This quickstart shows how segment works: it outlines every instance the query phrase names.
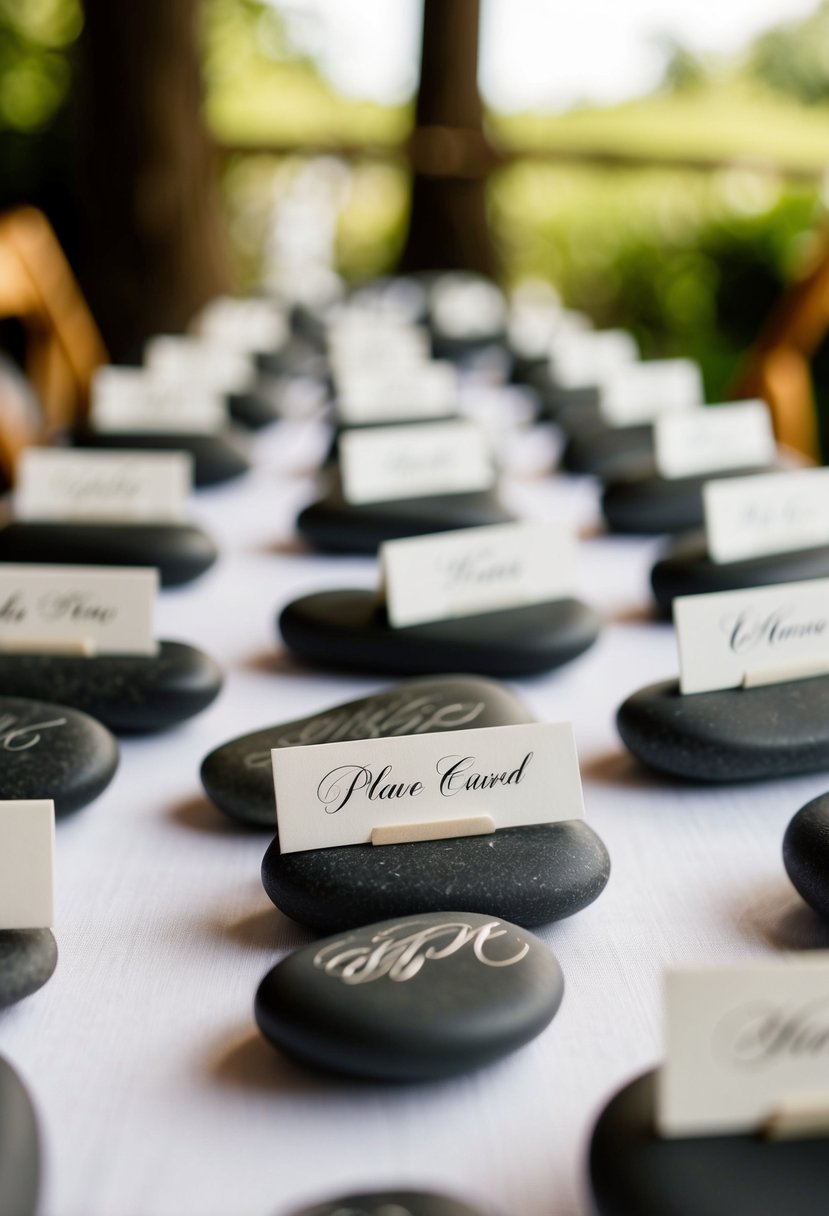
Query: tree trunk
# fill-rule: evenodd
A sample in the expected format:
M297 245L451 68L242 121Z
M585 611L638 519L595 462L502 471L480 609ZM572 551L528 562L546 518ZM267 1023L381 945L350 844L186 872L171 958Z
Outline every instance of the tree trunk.
M424 0L421 71L416 110L416 127L410 147L414 171L409 229L400 270L462 269L495 275L498 262L486 219L486 176L496 160L483 132L483 112L477 85L477 60L479 29L479 0Z
M80 45L78 97L82 218L81 279L113 359L137 357L146 339L154 333L181 330L205 301L231 286L230 262L219 207L213 149L203 122L200 64L199 0L84 0L85 23Z

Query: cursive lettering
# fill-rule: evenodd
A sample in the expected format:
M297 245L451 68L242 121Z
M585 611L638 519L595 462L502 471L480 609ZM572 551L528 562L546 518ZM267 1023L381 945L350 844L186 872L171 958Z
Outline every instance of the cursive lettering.
M15 725L21 721L16 715L7 714L0 716L0 749L12 752L23 751L36 746L41 740L41 732L48 729L64 726L67 722L67 718L59 718L48 721Z
M740 655L748 653L764 645L775 647L800 641L823 638L827 632L827 620L822 618L807 620L792 619L795 609L790 606L784 606L762 616L747 608L733 617L723 618L722 626L728 637L728 644L733 653Z
M42 596L38 604L39 612L45 620L53 621L66 620L77 622L89 622L107 626L118 614L116 607L92 603L88 592L70 591L69 592L51 593Z
M758 1070L786 1060L821 1059L829 1060L829 1000L824 996L794 1009L768 1002L757 1002L737 1010L726 1019L718 1033L733 1063L742 1068Z
M59 495L81 505L98 500L133 501L141 494L141 481L122 472L107 474L90 474L66 470L61 470L53 475L56 490Z
M520 561L508 558L493 552L492 546L482 546L442 562L438 566L439 572L443 575L445 588L450 590L458 586L471 586L490 585L515 580L520 576L522 567Z
M347 765L332 770L323 778L318 787L317 794L318 798L325 806L327 814L334 814L340 811L349 801L355 791L366 790L369 801L386 800L407 797L415 797L423 791L422 782L416 781L411 783L389 782L385 780L392 772L391 766L387 765L375 777L367 766Z
M510 772L492 773L488 774L468 771L475 762L475 758L470 756L461 757L455 756L444 757L437 764L437 770L441 777L439 789L442 796L449 797L465 790L469 791L490 789L500 785L518 785L522 780L534 753L528 752L520 764Z
M0 621L7 622L19 622L25 620L27 615L25 606L21 599L19 592L12 592L7 597L0 605Z

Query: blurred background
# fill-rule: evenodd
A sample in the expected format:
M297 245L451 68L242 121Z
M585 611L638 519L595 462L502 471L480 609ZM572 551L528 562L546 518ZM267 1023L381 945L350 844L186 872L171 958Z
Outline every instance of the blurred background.
M0 0L0 207L32 202L46 213L59 236L114 360L136 358L149 334L182 329L204 301L221 292L291 285L296 296L324 294L333 270L353 282L393 270L457 266L497 274L508 287L529 277L550 280L568 306L584 310L601 326L623 326L634 332L645 356L683 354L701 362L709 400L722 400L776 301L822 252L829 177L829 0L730 0L709 6L686 0L579 0L275 0Z

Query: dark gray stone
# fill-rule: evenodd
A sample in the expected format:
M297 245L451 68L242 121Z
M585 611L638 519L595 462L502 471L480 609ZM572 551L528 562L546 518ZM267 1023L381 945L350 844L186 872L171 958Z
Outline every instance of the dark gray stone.
M57 944L50 929L30 929L26 930L0 930L0 1009L4 1009L31 995L44 985L54 972L58 957Z
M733 478L771 472L773 468L767 466L726 470L699 476L670 479L658 476L655 467L642 471L640 475L615 478L608 483L602 496L602 510L609 529L617 533L647 535L662 533L679 533L702 528L704 524L703 487L709 481L722 478Z
M166 729L199 713L213 702L222 687L222 673L216 663L200 650L182 643L161 642L156 656L106 655L90 657L12 654L0 654L0 687L9 695L45 700L52 699L89 714L115 733L141 733Z
M313 943L286 957L265 976L256 994L255 1017L264 1036L277 1047L307 1063L352 1075L395 1081L425 1081L456 1075L486 1065L532 1040L551 1022L562 1000L564 983L559 964L546 946L524 930L493 916L447 911L373 924L343 936Z
M731 563L715 563L708 556L705 539L702 534L690 534L674 542L663 557L656 562L651 573L652 588L662 616L670 618L675 597L829 577L829 546L776 554Z
M250 462L239 444L228 435L160 432L106 432L84 431L75 438L75 447L99 449L165 451L188 451L193 457L193 485L198 489L235 479L249 471Z
M66 564L158 567L161 586L168 587L188 583L202 574L214 564L219 552L210 537L199 528L185 524L122 524L35 522L11 522L0 530L0 562L48 564Z
M35 1111L30 1097L19 1077L6 1060L0 1058L0 1216L36 1216L40 1174L40 1139Z
M291 1216L486 1216L479 1209L452 1198L433 1193L404 1191L385 1191L368 1194L348 1195L295 1212Z
M265 394L254 390L247 392L228 395L228 409L230 417L236 422L252 431L258 431L280 420L281 415L278 406L275 401Z
M788 876L803 899L823 917L829 918L829 795L824 794L811 801L799 810L788 825L783 842L783 859Z
M314 593L287 604L280 615L279 626L285 644L302 660L315 665L388 674L445 673L461 670L497 677L520 677L546 672L582 654L597 640L601 626L599 615L581 601L571 598L402 628L391 628L384 606L378 606L376 594L362 589Z
M656 1073L650 1072L625 1087L607 1105L595 1126L590 1152L590 1177L597 1216L826 1216L829 1189L829 1141L825 1138L781 1140L768 1140L758 1134L745 1134L664 1139L655 1134Z
M645 465L653 462L653 428L651 424L620 427L594 426L578 426L572 423L568 426L569 436L562 454L562 467L569 472L591 474L603 480L626 476L636 476Z
M56 816L66 815L81 808L100 795L110 782L117 768L119 754L117 742L106 728L88 715L66 706L39 701L2 696L0 700L0 800L54 799Z
M745 689L732 689L681 696L677 680L653 684L635 693L622 704L617 715L617 729L628 750L642 762L660 773L707 782L727 782L773 778L829 769L829 675Z

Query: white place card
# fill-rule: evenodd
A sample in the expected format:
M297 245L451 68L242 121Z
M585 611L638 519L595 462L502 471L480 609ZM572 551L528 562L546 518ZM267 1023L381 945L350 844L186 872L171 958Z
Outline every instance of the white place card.
M144 363L157 379L186 387L202 386L223 394L246 392L255 384L256 372L250 354L206 339L189 335L158 335L147 342L144 351Z
M421 363L406 369L385 366L373 371L369 369L353 370L339 377L336 407L339 420L346 425L356 425L447 417L457 413L459 396L458 372L449 362L434 361Z
M704 391L700 369L695 362L685 359L671 359L628 363L621 366L601 385L600 410L606 424L613 426L626 426L651 422L662 414L701 406L704 402Z
M761 399L685 410L657 417L654 426L655 459L657 471L662 477L670 479L689 477L725 470L771 465L776 457L776 445L768 406Z
M93 380L90 419L95 430L110 433L116 432L215 433L227 426L228 412L224 394L196 383L179 383L161 378L154 372L145 368L105 366L99 369Z
M658 1075L657 1123L660 1134L671 1137L744 1133L762 1128L780 1111L811 1107L818 1101L829 1112L829 951L730 968L678 969L666 975L666 1059Z
M442 423L415 424L347 431L340 436L339 451L343 492L348 503L357 504L486 490L494 483L494 468L484 432L472 423L464 421Z
M564 387L573 389L603 384L620 369L638 360L638 348L632 336L624 330L614 330L571 332L565 330L553 337L551 347L551 369L557 383Z
M820 468L716 480L705 484L703 491L703 500L708 553L712 561L722 563L744 560L769 554L805 549L829 544L829 468Z
M52 800L1 800L0 805L0 930L35 929L52 928L54 921L54 804Z
M583 818L584 808L575 741L570 723L546 724L527 724L272 749L272 757L280 846L282 853L370 842L376 828L427 826L437 832L440 824L488 816L497 828Z
M829 578L676 598L673 607L680 661L680 689L683 694L770 683L829 673Z
M78 652L85 645L84 653L150 655L158 653L153 628L154 609L158 586L157 569L97 567L0 563L0 651L36 652L40 650Z
M556 600L575 593L575 539L566 529L551 523L517 523L466 529L387 542L380 547L381 577L390 624L397 628Z
M217 297L205 306L196 319L193 327L197 335L217 345L246 354L275 351L283 345L288 337L288 325L279 304L274 300L263 297L238 298L232 297Z
M187 500L192 484L192 455L184 452L118 452L48 448L28 448L21 456L15 493L15 512L18 519L26 521L84 522L180 522L185 518Z

